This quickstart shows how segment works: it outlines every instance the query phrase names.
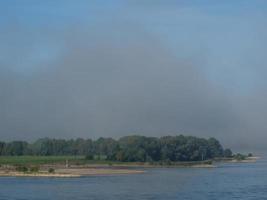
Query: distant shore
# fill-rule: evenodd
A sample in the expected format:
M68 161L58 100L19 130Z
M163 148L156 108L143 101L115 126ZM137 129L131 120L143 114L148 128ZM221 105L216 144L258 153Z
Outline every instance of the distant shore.
M188 167L197 168L212 168L217 167L211 163L203 162L204 163L196 162L186 162L184 163L177 163L169 165L165 165L144 163L131 163L107 164L97 164L99 163L94 164L74 165L68 166L68 167L63 164L48 164L40 165L38 171L34 172L28 171L18 171L17 167L12 165L2 165L0 168L0 177L46 177L67 178L71 178L87 176L101 176L116 175L139 174L145 173L145 168L190 168ZM49 169L53 169L53 172L49 172Z
M250 156L252 157L247 157L243 159L229 158L222 158L216 159L213 161L217 162L221 162L232 163L253 163L260 159L260 157L256 156Z
M253 163L260 159L260 157L254 156L250 156L252 157L247 157L247 158L243 160L233 159L228 162L237 163L239 163L237 162L242 163Z
M21 159L16 158L12 158L13 164L0 164L0 177L46 177L67 178L71 178L87 176L98 176L117 175L136 174L140 174L145 173L145 169L152 168L216 168L218 163L248 163L255 162L261 157L252 156L250 157L246 157L246 159L239 160L235 158L219 158L212 160L201 161L181 162L122 162L98 161L87 163L73 162L68 165L60 160L54 163L50 163L46 159L47 163L43 164L34 164L34 162L30 162L27 156L26 163L20 164L15 164L17 160L21 163Z
M46 173L37 172L39 173L26 173L11 171L7 172L0 172L0 177L47 177L64 178L69 178L80 177L80 175L68 174L53 173L53 174L45 172Z
M86 176L94 176L113 175L136 174L140 174L145 172L142 170L137 170L117 169L107 169L87 168L83 169L77 168L62 168L60 169L56 169L54 173L49 173L45 171L41 171L36 173L27 173L12 171L0 171L0 177L46 177L65 178L72 178Z

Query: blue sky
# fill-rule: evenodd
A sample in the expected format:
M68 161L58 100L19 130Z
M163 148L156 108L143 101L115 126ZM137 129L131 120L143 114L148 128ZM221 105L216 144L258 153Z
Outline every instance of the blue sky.
M266 127L263 118L267 115L264 111L266 94L265 90L267 85L265 76L266 72L267 32L266 26L267 12L267 2L263 0L227 0L223 1L205 0L128 0L124 1L106 0L84 1L64 0L49 0L45 1L35 0L13 0L7 1L1 0L0 5L0 69L3 75L1 82L9 85L9 89L2 87L3 107L12 98L13 103L5 107L10 113L15 104L30 102L37 108L39 104L46 108L51 107L36 96L32 99L19 95L22 90L27 94L32 94L23 90L20 81L27 83L34 92L38 90L37 86L43 88L49 102L53 102L52 93L58 90L66 92L57 98L68 94L69 88L84 88L77 83L79 71L84 71L88 76L81 75L84 85L94 79L101 91L93 87L88 89L93 95L96 102L88 101L89 106L102 101L103 96L114 101L126 96L137 98L142 96L152 104L160 104L159 109L168 116L172 115L174 119L181 119L180 115L171 108L182 107L190 109L187 120L182 119L181 126L165 121L154 129L143 124L136 119L135 127L140 125L140 129L132 129L133 124L126 122L122 130L107 122L114 118L121 120L126 111L120 110L117 116L96 108L91 114L76 111L82 107L79 102L88 97L81 93L69 106L73 106L72 115L75 111L78 117L89 115L96 125L106 123L106 128L102 129L97 125L91 130L97 135L109 130L111 135L121 135L124 130L143 133L155 130L174 132L182 131L196 134L197 130L203 135L211 136L216 127L210 130L206 126L211 118L207 112L207 120L202 123L194 121L193 114L204 107L212 113L215 107L222 111L226 107L232 111L213 117L219 120L236 118L236 125L224 124L218 125L217 129L224 126L229 128L218 130L218 135L226 131L238 137L240 132L245 130L247 138L251 139L250 130L257 129L258 138L263 137ZM172 97L170 91L187 95L189 90L191 97L196 97L203 101L199 106L187 104L177 96ZM158 102L151 101L144 87L155 92L153 98L165 98L173 106L165 107ZM67 128L63 125L55 128L62 134L77 129ZM38 127L31 129L23 124L18 123L18 127L22 126L25 132L38 132ZM29 121L33 118L25 116L22 107L16 107L16 111L21 111L21 116ZM149 116L158 111L147 106L147 112ZM44 85L36 80L46 80L53 85ZM2 114L3 121L16 120L7 116ZM116 92L114 88L124 86L122 93ZM131 100L125 101L125 105L136 105ZM77 131L82 137L85 132L85 128ZM163 96L157 95L157 87L163 88L160 92ZM248 127L241 128L240 121L245 122ZM10 130L10 134L17 137L16 130ZM107 83L102 80L103 76L107 79L109 87L104 87ZM163 85L159 86L156 77L163 81ZM39 131L36 137L43 136L45 132ZM205 102L217 102L210 107ZM145 114L140 111L136 113L136 117ZM45 114L39 117L46 119L50 114ZM186 70L179 65L191 66ZM158 119L147 122L153 125ZM134 92L128 93L128 88L133 88ZM5 126L1 132L11 129ZM177 79L182 79L183 87ZM56 90L51 93L51 86ZM24 100L16 102L16 98ZM62 83L55 81L63 79ZM36 115L35 110L31 115ZM109 90L114 91L111 95ZM194 87L190 85L199 84ZM141 83L136 82L137 78ZM190 97L187 101L191 102Z
M149 0L145 1L70 1L35 1L31 0L21 1L1 1L1 10L2 16L0 20L2 29L4 36L1 42L3 46L8 45L11 51L21 51L29 45L31 49L31 56L23 59L17 66L20 71L31 70L38 67L37 61L53 59L58 56L64 47L64 41L55 41L49 36L43 35L43 30L50 30L58 34L72 26L81 26L85 31L100 32L103 26L112 26L112 23L122 24L131 24L153 36L167 48L169 48L175 56L185 58L192 56L198 55L207 68L207 73L210 74L210 78L221 82L218 84L244 84L244 87L251 87L252 82L251 79L258 81L254 76L254 69L250 70L249 61L252 64L262 64L258 61L263 59L266 44L261 41L265 39L266 31L265 26L266 12L266 1L237 0L237 1L161 1L162 0L154 1ZM110 33L105 33L112 35L106 37L121 37L117 31L110 28ZM8 29L16 29L10 34ZM235 83L236 80L241 83ZM250 54L250 58L246 57Z

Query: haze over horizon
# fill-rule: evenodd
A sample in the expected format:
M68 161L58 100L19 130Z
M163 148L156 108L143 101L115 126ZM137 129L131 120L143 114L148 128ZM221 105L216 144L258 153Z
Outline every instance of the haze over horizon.
M0 2L0 76L0 140L34 140L42 137L77 138L118 137L135 134L150 136L157 136L181 134L202 137L214 137L220 140L224 146L234 148L261 149L266 148L267 132L267 68L266 64L267 40L266 16L267 2L262 0L242 0L230 1L194 0L190 1L182 0L127 0L89 1L53 0L43 1L29 0L23 1L12 0Z

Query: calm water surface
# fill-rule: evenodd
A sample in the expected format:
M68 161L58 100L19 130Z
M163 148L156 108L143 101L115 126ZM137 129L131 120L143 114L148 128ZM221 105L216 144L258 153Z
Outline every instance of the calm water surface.
M107 200L105 199L114 200L148 200L146 199L161 200L187 199L194 200L213 200L217 199L228 200L233 199L252 200L267 199L267 164L266 160L261 160L256 163L247 164L225 164L213 169L150 169L144 174L135 175L113 176L92 177L68 179L52 178L0 178L0 200L46 200L51 199L74 200Z

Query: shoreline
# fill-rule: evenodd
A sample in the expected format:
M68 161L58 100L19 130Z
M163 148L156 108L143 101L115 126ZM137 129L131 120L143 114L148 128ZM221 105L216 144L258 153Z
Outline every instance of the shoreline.
M170 166L164 165L125 165L111 166L101 165L79 166L73 166L69 168L58 167L56 166L54 173L50 173L45 170L41 170L38 172L20 172L10 169L0 169L0 177L37 177L60 178L74 178L90 176L105 176L122 175L141 174L146 173L145 169L148 168L152 169L161 168L214 168L218 166L211 164L197 164L193 165L168 165Z
M57 168L54 173L50 173L46 171L32 172L20 172L12 170L0 170L0 177L36 177L65 178L73 178L91 176L99 176L118 175L139 174L145 173L145 171L144 170L124 169L119 169L105 168L107 169L101 168Z
M227 162L234 163L253 163L258 162L256 161L260 159L260 157L249 157L243 160L233 159Z
M16 172L12 172L2 173L1 171L0 176L1 177L35 177L39 178L37 177L43 178L41 177L56 178L75 178L80 177L82 176L71 174L61 174L55 173L51 174L47 173L24 173Z
M124 170L123 171L119 170L115 172L116 171L101 171L95 170L90 172L84 173L77 172L71 173L63 173L59 172L53 173L30 173L12 172L0 172L0 177L37 177L60 178L74 178L90 176L104 176L121 175L136 174L140 174L145 173L145 171L129 170L128 171Z
M258 161L258 160L262 158L258 156L253 156L251 157L247 157L244 159L228 158L230 159L226 158L228 159L216 159L213 161L218 162L233 163L254 163Z
M48 164L40 165L40 170L37 172L24 172L16 171L15 167L11 165L8 165L0 167L0 177L37 177L60 178L73 178L91 176L105 176L120 175L141 174L146 173L145 169L160 168L215 168L217 167L216 163L253 163L257 161L261 157L257 157L249 157L243 160L231 159L216 159L212 161L196 162L174 162L169 164L155 163L123 163L103 164L95 163L79 165L75 165L66 166L62 164ZM48 172L50 168L54 168L54 172L50 173Z

